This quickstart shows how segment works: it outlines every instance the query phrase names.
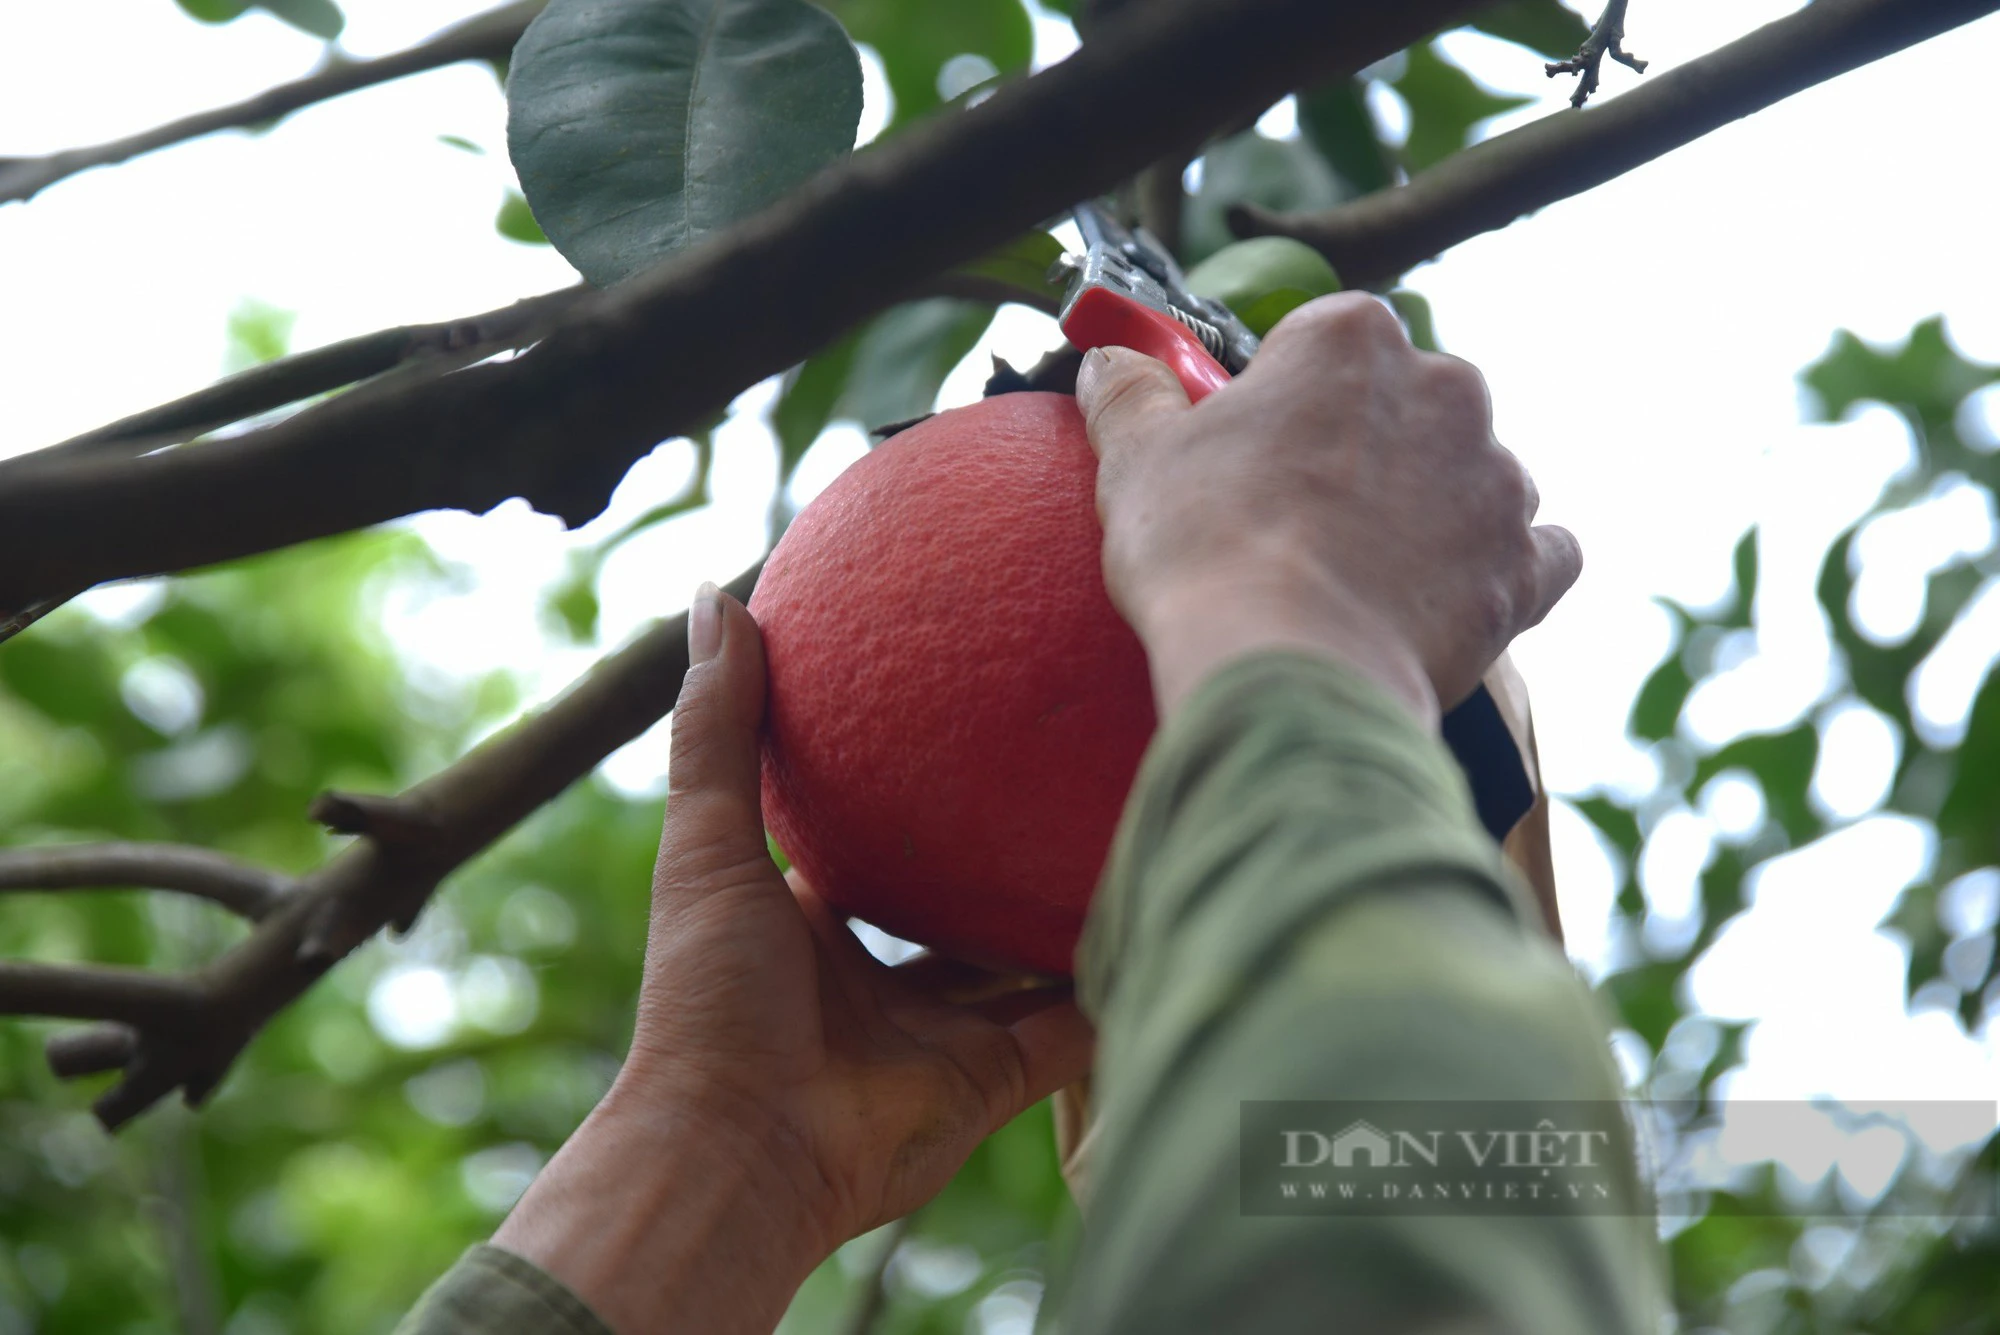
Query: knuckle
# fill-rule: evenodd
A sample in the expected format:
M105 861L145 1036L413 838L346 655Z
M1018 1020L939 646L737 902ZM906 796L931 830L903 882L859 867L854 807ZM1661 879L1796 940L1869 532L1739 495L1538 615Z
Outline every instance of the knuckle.
M1312 299L1287 314L1271 332L1272 341L1303 340L1326 343L1405 341L1401 325L1396 316L1379 300L1364 292L1343 292Z
M1491 403L1489 390L1483 374L1472 363L1448 354L1436 353L1420 353L1426 367L1428 392L1435 402L1461 424L1476 427L1483 433L1490 427Z

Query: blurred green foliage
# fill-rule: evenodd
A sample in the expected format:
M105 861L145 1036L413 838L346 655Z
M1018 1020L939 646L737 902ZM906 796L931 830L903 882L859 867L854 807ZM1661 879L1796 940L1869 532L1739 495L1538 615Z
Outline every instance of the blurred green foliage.
M86 1112L96 1082L57 1083L40 1056L47 1023L0 1024L0 1332L383 1332L464 1246L482 1237L605 1088L626 1044L639 972L658 806L591 780L570 791L452 879L407 939L370 944L263 1032L200 1114L167 1107L107 1139ZM1857 701L1887 718L1902 741L1887 806L1938 831L1935 861L1882 926L1908 947L1914 1003L1989 1024L1997 1003L1992 923L1952 911L1952 887L2000 862L2000 673L1988 675L1958 741L1916 726L1908 683L1997 571L1993 552L1962 556L1930 576L1925 613L1907 638L1880 644L1852 614L1859 532L1961 483L1993 492L2000 456L1964 408L2000 371L1965 360L1935 321L1888 349L1843 334L1802 379L1820 418L1879 402L1903 417L1917 445L1915 461L1827 554L1817 590L1840 668L1806 716L1772 732L1699 745L1685 724L1687 703L1759 633L1757 534L1738 545L1733 594L1713 608L1670 606L1677 642L1634 699L1629 732L1658 762L1650 791L1579 794L1572 802L1616 856L1621 957L1602 990L1639 1046L1640 1092L1701 1100L1742 1059L1744 1028L1690 1012L1686 973L1745 904L1755 869L1840 827L1812 795L1827 712ZM321 789L391 790L434 771L517 708L518 686L504 673L442 689L404 671L381 628L388 591L453 579L407 532L331 539L63 611L0 649L0 843L116 838L181 840L304 871L338 847L303 816ZM2000 1239L1991 1225L1947 1230L1885 1212L1808 1219L1768 1171L1699 1203L1670 1242L1684 1329L1747 1335L1938 1335L2000 1331ZM858 1238L809 1279L782 1328L790 1335L842 1331L879 1283L885 1335L998 1330L1031 1309L1050 1248L1073 1220L1043 1106L996 1134L906 1232ZM1230 241L1222 215L1236 201L1309 208L1381 189L1462 149L1515 100L1484 90L1432 43L1351 78L1300 93L1296 138L1242 131L1208 146L1187 205L1185 259L1195 261ZM880 426L924 411L993 314L984 304L933 299L895 307L793 368L772 410L781 486L830 423ZM880 55L894 99L890 136L1028 61L1033 31L1020 0L834 0L827 7ZM165 895L111 892L7 896L0 956L186 969L224 949L245 929L212 906ZM1651 831L1722 777L1755 783L1768 819L1711 850L1691 931L1649 939L1637 867ZM620 543L707 503L712 449L704 432L691 486L580 555L546 601L551 632L582 644L597 635L597 574ZM1505 0L1477 19L1530 63L1574 51L1585 25L1556 0ZM280 354L290 314L248 302L230 319L230 370ZM1048 246L1031 238L988 276L1033 283ZM1392 296L1419 343L1436 345L1427 303L1403 291ZM1370 105L1389 97L1407 104L1408 139L1390 138ZM261 5L319 33L330 3ZM226 22L249 0L179 0L197 18ZM525 242L533 216L510 197L497 226ZM2000 1152L1991 1143L1960 1185L1995 1178ZM1891 1197L1930 1199L1913 1179Z
M1866 706L1888 722L1898 741L1894 778L1878 810L1912 818L1938 834L1936 851L1920 880L1903 891L1878 930L1907 949L1912 1009L1948 1011L1970 1032L2000 1016L1993 916L1954 912L1946 900L2000 873L2000 666L1989 665L1960 739L1916 722L1912 679L2000 571L1994 549L1957 555L1928 575L1924 610L1909 633L1887 644L1857 624L1852 597L1860 571L1855 541L1870 525L1908 515L1962 485L1977 486L1990 513L2000 447L1966 409L1971 395L2000 380L2000 368L1969 361L1951 344L1941 320L1931 320L1894 348L1872 347L1844 331L1802 377L1810 420L1835 421L1864 404L1886 405L1911 429L1912 460L1826 552L1816 590L1837 666L1819 697L1795 723L1703 746L1685 724L1694 693L1738 665L1760 631L1758 534L1748 532L1736 549L1732 593L1718 605L1697 610L1668 603L1677 642L1640 689L1630 713L1629 733L1652 751L1659 780L1643 794L1590 794L1573 803L1614 851L1622 874L1615 913L1626 956L1605 981L1606 996L1643 1051L1640 1092L1686 1104L1690 1126L1705 1115L1712 1086L1741 1063L1742 1027L1700 1015L1687 1001L1686 974L1751 902L1750 889L1761 866L1853 824L1815 796L1825 727L1841 710ZM1993 1189L2000 1142L1990 1142L1956 1185L1940 1191L1908 1167L1878 1203L1852 1214L1821 1198L1814 1215L1768 1171L1735 1193L1716 1192L1671 1242L1678 1305L1689 1327L1740 1332L1920 1335L2000 1330L2000 1231L1990 1211L1953 1226L1907 1215L1928 1210L1946 1216L1953 1193ZM1725 779L1755 784L1765 816L1749 834L1715 842L1701 871L1694 923L1648 933L1649 906L1637 874L1647 835L1669 814L1699 808L1710 783Z

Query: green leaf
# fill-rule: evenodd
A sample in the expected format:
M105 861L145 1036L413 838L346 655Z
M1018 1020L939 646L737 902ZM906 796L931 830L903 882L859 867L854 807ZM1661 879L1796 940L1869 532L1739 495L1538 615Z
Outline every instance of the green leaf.
M964 54L984 59L1002 74L1028 66L1033 52L1032 20L1019 0L834 0L828 5L855 40L872 45L881 57L895 105L889 129L898 129L940 105L939 75L949 61Z
M1198 262L1236 240L1224 221L1227 208L1237 203L1253 203L1279 211L1308 211L1331 207L1346 195L1328 163L1301 140L1273 140L1252 130L1211 145L1204 155L1200 187L1185 200L1182 253L1188 262Z
M1059 273L1052 278L1055 264L1066 253L1063 244L1047 232L1035 231L1024 235L982 258L960 267L952 272L984 279L1020 291L1028 304L1040 305L1051 299L1059 300L1065 286Z
M855 420L868 429L908 419L930 411L946 376L979 340L992 320L993 310L988 304L936 297L898 307L875 319L861 339L836 416Z
M1601 795L1572 799L1570 804L1617 847L1629 861L1637 856L1642 840L1642 834L1636 817L1632 811Z
M862 105L859 58L837 20L804 0L551 0L515 48L508 85L510 155L537 220L559 251L592 282L606 287L762 209L851 150Z
M1785 832L1794 847L1802 846L1823 834L1824 825L1810 804L1809 791L1819 752L1819 735L1809 720L1783 732L1749 735L1736 739L1698 762L1688 789L1698 790L1716 775L1733 768L1745 769L1756 778L1765 798L1767 813Z
M1760 527L1753 526L1741 538L1733 552L1732 563L1733 582L1728 609L1716 624L1738 629L1749 628L1753 623L1755 597L1759 576Z
M848 381L861 333L850 334L790 372L772 411L772 427L779 444L779 483L787 482L808 450L830 422Z
M1990 672L1971 706L1966 733L1958 751L1957 773L1939 811L1936 824L1941 838L1960 842L1965 863L1970 866L2000 863L2000 668Z
M1340 281L1321 253L1291 238L1267 237L1236 242L1216 252L1187 272L1187 285L1193 293L1227 304L1259 337L1265 334L1283 315L1312 298L1341 290Z
M484 156L485 152L484 148L472 141L462 136L447 134L442 134L437 137L440 143L474 155Z
M549 243L526 200L519 192L508 190L495 220L495 228L502 236L525 244L544 245Z
M279 359L289 353L291 333L296 321L296 313L252 298L245 298L231 312L227 321L225 368L232 373Z
M1470 26L1487 34L1520 44L1552 59L1561 59L1575 54L1588 36L1589 25L1582 17L1556 0L1502 0L1482 7L1468 22Z
M1475 129L1488 118L1533 102L1531 98L1493 93L1439 53L1434 44L1409 47L1405 73L1392 84L1410 107L1410 132L1401 154L1408 171L1416 173L1462 150L1471 143Z
M1405 324L1412 344L1422 350L1436 352L1441 350L1430 302L1421 293L1405 288L1396 288L1387 293L1387 298Z
M848 420L870 429L928 413L946 376L982 337L994 314L990 305L947 298L935 298L897 306L805 363L790 378L773 410L773 429L779 440L781 476L787 480L815 439L834 420Z
M328 41L336 40L343 30L345 21L342 11L330 0L257 0L258 6L297 28Z
M251 0L176 0L181 9L195 19L210 24L226 23L238 17L250 7Z
M1895 410L1911 427L1923 469L1927 474L1956 469L1989 487L2000 485L2000 457L1986 448L1971 448L1958 434L1957 413L1966 396L2000 380L2000 365L1988 365L1964 357L1951 342L1941 316L1920 323L1901 345L1879 347L1865 343L1847 331L1837 333L1828 351L1799 377L1806 394L1808 420L1833 421L1845 418L1863 402L1879 402Z
M1301 95L1297 100L1300 129L1305 141L1316 150L1352 195L1363 195L1395 185L1396 171L1393 153L1380 139L1374 116L1366 104L1363 81L1347 77Z
M1631 708L1627 727L1634 737L1648 741L1660 741L1674 734L1683 707L1695 683L1679 649L1691 625L1691 619L1677 605L1661 602L1679 623L1675 646L1642 685Z

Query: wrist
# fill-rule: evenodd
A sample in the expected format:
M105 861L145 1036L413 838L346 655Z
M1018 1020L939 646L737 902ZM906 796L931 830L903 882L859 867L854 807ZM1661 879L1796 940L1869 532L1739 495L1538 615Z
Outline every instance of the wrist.
M494 1237L493 1244L530 1260L566 1285L620 1335L648 1332L768 1332L777 1324L804 1278L832 1249L798 1174L811 1171L775 1128L759 1131L757 1122L720 1120L712 1112L660 1099L621 1080L545 1168Z
M1291 650L1336 660L1366 675L1405 705L1425 730L1436 731L1441 713L1436 694L1420 656L1389 620L1335 581L1309 573L1266 569L1248 577L1224 572L1173 577L1159 582L1136 600L1133 624L1148 652L1158 713L1163 720L1203 682L1229 664L1261 651Z

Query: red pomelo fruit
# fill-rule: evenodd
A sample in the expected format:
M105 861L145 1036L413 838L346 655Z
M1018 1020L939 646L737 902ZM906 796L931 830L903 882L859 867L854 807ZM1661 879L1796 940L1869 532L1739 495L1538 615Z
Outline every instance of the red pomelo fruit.
M940 414L896 435L854 464L796 518L772 554L749 604L764 634L770 678L762 773L764 817L777 844L831 904L888 932L975 963L1065 974L1133 776L1156 723L1143 647L1111 605L1103 583L1094 490L1096 463L1072 397L1014 392Z

